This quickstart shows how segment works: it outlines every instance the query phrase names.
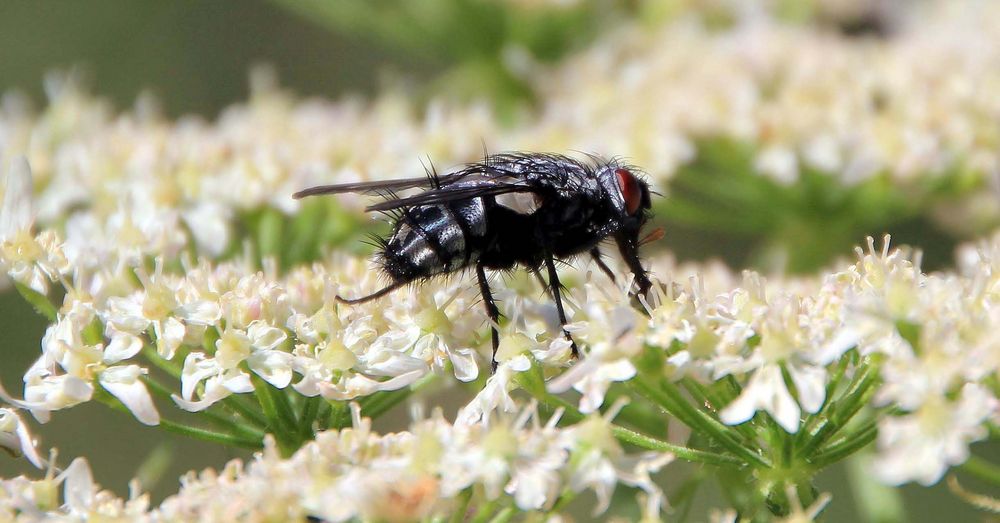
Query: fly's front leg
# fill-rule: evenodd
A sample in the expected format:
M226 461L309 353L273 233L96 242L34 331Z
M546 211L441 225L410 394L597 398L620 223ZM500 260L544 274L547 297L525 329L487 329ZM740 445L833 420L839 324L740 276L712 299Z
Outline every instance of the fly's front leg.
M492 353L491 373L495 373L498 364L496 358L497 351L499 346L499 333L497 328L499 320L499 311L493 299L482 264L476 264L476 271L478 282L486 311L491 321Z
M567 320L561 298L561 284L559 280L552 256L550 254L546 256L546 265L548 270L549 280L549 286L556 304L559 318L565 338L570 341L572 353L574 357L579 357L579 351L570 333L565 327Z

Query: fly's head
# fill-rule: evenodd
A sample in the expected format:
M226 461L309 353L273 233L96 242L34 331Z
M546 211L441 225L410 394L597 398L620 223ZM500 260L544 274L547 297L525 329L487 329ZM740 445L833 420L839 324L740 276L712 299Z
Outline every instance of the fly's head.
M634 275L639 295L645 295L652 284L641 264L638 251L641 244L640 235L641 230L651 215L651 200L649 187L645 180L635 174L632 169L611 162L601 170L598 176L606 191L612 198L619 225L614 237L623 258Z

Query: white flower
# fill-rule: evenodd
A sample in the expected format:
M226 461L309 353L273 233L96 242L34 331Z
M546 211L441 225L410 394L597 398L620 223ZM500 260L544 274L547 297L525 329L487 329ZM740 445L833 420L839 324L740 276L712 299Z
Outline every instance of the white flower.
M27 427L14 410L0 407L0 448L15 455L23 455L34 465L40 469L43 465L44 461L38 453L33 439Z
M51 233L45 232L36 236L32 233L35 217L32 206L33 196L32 174L26 159L19 157L13 160L7 170L4 179L2 204L0 202L0 269L7 273L15 280L42 294L48 292L49 282L68 270L68 266L60 247Z
M485 422L495 413L514 413L518 407L510 393L518 387L515 379L519 373L529 371L532 365L531 359L524 353L532 343L526 336L514 334L503 339L497 352L498 364L496 371L487 380L484 386L469 403L460 410L456 418L456 424L471 425Z
M612 435L610 421L624 405L623 401L610 407L603 416L592 415L565 431L563 443L570 455L569 464L570 488L578 491L587 488L593 489L599 500L593 512L595 516L605 512L609 505L614 488L619 482L642 490L659 502L663 497L662 493L649 476L674 459L672 454L651 452L629 457Z
M727 424L740 424L749 420L760 410L768 412L780 426L790 433L795 433L799 428L802 411L815 414L823 404L826 392L827 372L824 366L817 363L814 351L829 344L825 337L830 335L825 323L812 323L807 312L796 297L778 296L758 312L760 344L743 363L747 369L756 369L738 397L720 412L720 419ZM798 401L794 398L783 377L783 371L788 373L798 394Z
M20 157L13 160L8 168L4 178L2 206L0 206L0 241L8 242L25 233L30 231L35 218L32 209L33 189L32 178L30 168L25 158Z
M201 352L192 352L186 357L182 371L181 383L182 392L180 396L175 395L171 398L181 407L188 411L197 412L205 409L234 393L248 393L254 390L249 375L236 368L227 369L222 367L216 358L208 358ZM200 400L193 400L195 391L204 381L204 390L200 395Z
M893 485L916 481L924 485L931 485L937 482L951 466L963 463L969 456L968 444L986 436L985 421L996 418L1000 402L984 387L977 384L968 383L962 387L960 394L955 400L951 401L939 396L924 402L916 411L900 416L889 416L880 421L877 446L879 452L873 464L873 471L880 480Z
M102 314L105 321L115 329L138 336L145 333L152 326L158 353L165 359L172 359L176 350L184 340L190 325L211 325L219 319L220 313L218 305L208 300L197 299L186 303L181 302L180 281L163 273L162 261L158 261L155 272L149 276L142 270L136 272L144 288L126 297L110 297L107 301L109 309Z
M548 383L547 387L550 392L560 393L572 388L582 393L579 408L582 413L596 412L603 404L605 395L612 382L626 381L635 376L637 371L630 359L640 352L642 334L635 331L645 324L639 321L636 311L627 303L628 298L623 294L616 296L605 294L591 281L586 287L587 294L578 321L566 326L580 346L586 346L590 349L574 366Z
M43 373L25 375L24 399L19 406L29 409L33 416L42 423L49 421L51 411L64 409L90 400L93 394L93 385L84 380L72 375L47 375Z
M453 284L439 290L416 290L414 299L397 302L385 312L390 327L404 335L392 344L398 349L408 348L411 355L437 368L444 368L446 362L451 364L455 376L462 382L473 381L479 373L476 357L476 350L469 342L476 338L475 331L485 318L469 311L470 305L469 300L461 298L461 289ZM372 344L378 347L383 337Z
M221 369L228 371L237 368L244 360L250 369L277 388L286 388L292 379L292 354L277 347L287 339L287 334L282 330L268 325L260 320L254 320L245 332L239 329L227 328L216 342L215 359Z
M47 330L42 342L43 353L25 375L25 400L19 403L25 408L29 408L38 420L45 422L49 419L49 411L73 406L92 397L94 380L120 400L141 422L151 425L158 424L159 418L145 385L137 378L147 373L145 369L136 365L121 365L122 361L135 356L142 348L141 340L130 334L108 329L113 341L105 348L104 343L86 344L83 340L84 332L96 318L91 304L68 299L64 311Z
M780 367L776 365L768 365L755 372L739 397L723 409L720 413L720 420L724 423L732 425L743 423L751 419L759 409L768 412L780 426L790 433L796 433L799 427L800 410L786 387L782 376Z
M144 383L139 380L139 376L147 374L146 370L136 365L110 367L99 374L98 379L102 387L122 402L135 416L141 422L147 425L158 425L160 418Z

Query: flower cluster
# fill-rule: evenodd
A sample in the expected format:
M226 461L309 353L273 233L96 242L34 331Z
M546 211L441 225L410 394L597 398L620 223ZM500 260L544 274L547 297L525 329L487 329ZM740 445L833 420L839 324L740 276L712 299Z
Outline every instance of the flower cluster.
M329 263L298 267L283 276L251 268L246 260L212 265L185 257L175 260L160 255L151 265L125 251L75 252L51 229L33 237L29 218L3 238L6 251L27 252L13 242L22 240L37 247L42 237L52 239L47 248L33 248L31 257L1 258L10 265L9 274L17 281L21 271L50 276L28 281L39 296L53 280L65 287L66 295L42 341L42 355L25 375L24 400L16 402L45 422L50 412L91 400L97 384L120 400L141 422L156 425L160 419L146 388L148 369L134 364L143 353L158 362L175 363L180 392L172 397L179 407L194 412L205 410L232 394L254 391L251 374L278 389L292 388L306 397L320 396L329 400L350 400L376 392L404 388L433 371L450 371L461 381L475 380L479 373L478 348L485 314L469 313L475 296L455 282L410 289L410 299L355 307L335 306L334 294L373 290L379 283L363 259L335 257ZM30 216L31 193L14 194L30 185L30 172L19 166L8 173L6 212ZM49 258L67 259L72 270L47 271ZM165 270L164 264L176 262L181 272Z
M547 382L549 393L561 393L572 387L580 392L579 412L595 412L605 401L605 395L614 382L639 383L652 379L681 385L705 396L725 425L742 425L764 412L787 434L803 433L829 440L831 409L844 408L845 397L872 411L864 437L871 441L877 429L879 455L874 471L890 485L910 481L935 484L949 467L967 460L969 443L986 437L988 424L1000 422L1000 409L994 384L1000 370L1000 339L991 327L999 314L993 292L1000 237L967 252L965 274L924 274L904 250L876 249L870 239L868 252L860 251L858 263L818 280L766 285L755 273L745 273L743 285L712 296L706 292L704 279L693 279L687 288L661 287L644 315L631 308L623 295L612 295L593 280L568 291L573 308L571 329L588 350L580 362ZM517 375L530 369L529 348L544 366L554 352L548 346L527 342L521 345L525 353L508 358L462 415L475 420L494 410L511 409L510 390L524 385ZM646 377L638 369L651 346L658 357ZM726 394L705 389L729 382L733 388ZM660 405L671 414L682 415L668 403ZM525 339L523 332L506 336Z
M131 521L227 521L241 519L294 521L312 518L333 521L353 520L406 521L428 520L454 513L483 517L506 510L501 495L513 500L512 508L557 514L574 495L588 489L598 494L597 514L605 510L618 483L642 489L646 495L645 511L655 518L664 498L649 476L672 459L668 453L627 454L611 434L610 416L592 416L582 423L566 428L557 427L558 414L543 423L533 405L525 408L516 417L495 419L487 424L466 425L449 423L438 410L429 418L416 420L407 432L380 435L372 431L370 419L362 418L357 404L352 404L352 427L324 433L286 460L270 445L249 465L235 460L220 471L209 470L183 478L180 492L164 501L157 509L148 511L148 498L135 492L127 502L95 487L86 463L78 459L62 473L34 482L21 477L0 482L0 516L10 521L40 517L127 518ZM60 503L57 491L60 483L65 491Z
M663 257L652 260L652 272L663 282L636 308L625 289L582 265L565 269L568 328L585 353L574 363L552 304L528 275L514 276L498 294L504 313L497 370L457 417L457 426L482 430L493 420L522 414L525 394L565 414L562 453L589 445L594 415L619 412L608 397L634 397L610 438L691 460L727 465L742 462L764 470L777 467L782 456L793 456L784 466L803 471L817 471L877 439L876 475L888 484L937 482L948 469L969 459L969 443L986 437L989 425L999 421L996 385L1000 361L994 329L1000 236L963 251L961 272L926 275L907 250L876 249L872 240L855 264L817 280L767 281L749 271L739 280L723 269L696 270L686 284L670 283L682 269ZM380 285L364 260L341 255L281 274L269 262L259 271L248 258L215 264L188 256L147 258L128 251L75 251L51 228L34 234L30 170L19 162L7 172L3 251L32 254L5 262L9 275L40 274L18 288L51 316L38 361L25 373L23 399L5 398L43 422L55 411L95 399L130 412L143 424L182 427L162 417L154 396L192 412L204 412L228 430L218 433L188 428L188 432L223 443L259 448L266 432L274 435L283 454L290 455L321 429L347 426L346 401L359 400L367 415L376 416L437 375L455 376L448 383L477 380L489 359L485 317L472 287L457 279L429 282L400 292L402 299L347 307L336 303L333 295L372 291ZM690 448L660 441L665 425L659 416L641 412L640 402L712 437L722 449ZM14 418L5 447L33 456L34 448L20 421ZM532 496L511 491L521 509L551 506L558 488L543 496L532 486ZM61 306L48 305L46 290L54 282L66 290ZM534 409L519 422L504 427L516 441L527 420L537 418ZM558 463L523 482L538 482L565 468ZM178 381L169 384L149 376L155 366ZM604 506L609 492L606 486L595 490ZM566 400L570 388L580 393L577 399ZM555 459L538 457L537 468ZM632 481L616 474L607 481Z
M952 177L978 190L1000 166L998 44L988 38L1000 24L1000 9L981 6L972 32L961 14L949 12L880 40L854 39L760 21L720 32L681 22L657 29L628 27L568 62L542 70L527 62L518 65L540 93L538 113L514 128L501 128L488 105L458 106L436 100L420 114L399 94L386 93L374 101L297 102L258 73L251 101L226 111L217 122L166 121L143 99L133 111L117 115L64 80L49 82L50 106L34 115L11 94L0 108L0 147L5 154L0 215L0 270L49 322L36 362L25 372L19 397L1 390L0 448L43 467L23 412L44 423L56 412L91 400L128 413L140 422L223 444L262 450L253 463L187 477L180 492L155 509L137 492L127 501L97 490L82 460L37 482L21 478L0 481L0 519L50 515L222 520L245 514L288 518L430 520L449 514L511 517L514 511L558 512L579 492L592 491L602 513L618 483L642 489L646 516L656 520L666 502L650 475L673 458L714 465L719 474L741 475L748 491L731 495L741 516L752 517L764 507L794 518L813 518L829 498L813 495L811 480L818 471L873 444L872 475L887 485L936 483L950 468L973 462L979 471L995 469L970 453L971 443L997 435L1000 388L1000 235L961 249L958 270L922 272L919 253L868 242L855 263L803 280L736 273L717 265L681 266L662 254L646 261L656 282L649 296L632 297L624 277L614 283L580 260L560 268L570 332L583 353L574 359L554 305L531 274L509 274L495 292L502 314L496 372L490 374L489 324L475 287L462 274L396 290L393 298L346 306L333 297L366 295L384 284L363 256L327 251L330 238L355 238L361 198L298 203L289 195L314 183L423 175L415 150L447 163L478 158L483 135L500 148L615 150L647 168L655 184L667 181L708 136L748 143L758 172L792 185L806 169L831 173L838 184L853 185L879 178L901 193ZM431 384L468 399L450 423L439 410L400 433L375 435L369 422ZM198 414L201 426L179 423L176 409Z
M695 24L674 24L655 31L631 28L609 37L609 41L565 62L555 74L536 73L546 103L533 133L535 143L557 144L556 150L614 150L634 160L656 176L667 176L697 153L698 138L723 136L755 145L757 170L783 183L793 184L803 168L834 174L845 184L854 184L886 172L904 185L916 178L940 176L956 168L986 177L998 168L996 121L1000 118L997 92L1000 46L990 35L996 34L1000 13L994 6L979 10L966 3L951 8L934 3L935 12L916 16L886 40L853 39L808 28L775 24L764 19L717 34Z
M1000 165L997 133L1000 45L991 37L1000 25L1000 9L991 3L955 7L949 2L931 2L884 40L856 39L757 18L720 33L684 20L654 28L629 24L598 41L592 48L553 67L512 59L510 67L539 93L539 109L505 129L487 103L461 105L439 98L422 111L399 92L387 91L374 100L300 101L277 89L266 70L253 74L251 100L227 109L214 124L190 117L170 123L143 97L133 111L115 115L105 103L82 92L71 77L53 75L46 84L50 104L37 115L17 95L7 94L0 109L0 147L7 157L24 153L34 169L38 221L59 225L75 252L112 247L139 255L176 254L192 241L202 253L216 256L239 249L237 225L253 211L268 207L286 215L302 209L289 195L314 183L423 176L422 154L444 167L480 158L484 136L493 150L603 151L628 157L661 185L698 154L700 140L725 138L750 145L758 172L790 185L807 169L830 174L847 186L887 174L900 187L914 190L946 177L960 187L982 187ZM980 198L973 212L996 215L992 198ZM343 202L358 209L361 201L347 196Z

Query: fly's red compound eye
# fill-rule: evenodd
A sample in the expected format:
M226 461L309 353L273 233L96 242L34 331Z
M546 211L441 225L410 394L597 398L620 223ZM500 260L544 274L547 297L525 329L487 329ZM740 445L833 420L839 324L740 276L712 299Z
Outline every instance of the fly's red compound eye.
M618 184L625 202L626 209L629 215L634 215L640 209L642 195L639 183L633 174L629 170L618 168L615 172L617 178Z

